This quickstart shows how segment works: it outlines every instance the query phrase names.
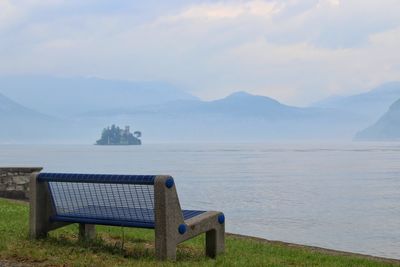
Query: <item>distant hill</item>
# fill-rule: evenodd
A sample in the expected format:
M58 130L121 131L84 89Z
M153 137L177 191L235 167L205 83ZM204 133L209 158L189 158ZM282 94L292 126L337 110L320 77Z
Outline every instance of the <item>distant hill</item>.
M368 92L360 94L349 96L339 96L331 97L313 104L313 107L331 108L349 112L363 116L372 123L374 121L375 121L386 112L388 107L395 101L400 98L400 82L396 81L397 82L392 82L381 85Z
M299 116L306 117L308 116L313 117L323 114L331 114L343 115L344 113L339 111L337 112L330 109L318 108L301 108L283 104L269 97L254 95L244 92L236 92L224 98L212 101L188 100L172 101L164 104L143 106L139 107L134 107L130 109L103 109L103 111L86 113L85 115L92 116L106 116L129 115L152 114L170 114L187 116L189 114L219 115L233 117L249 117L275 120L286 119L290 120L298 118Z
M197 98L189 94L184 92L169 84L161 82L134 82L126 81L106 80L95 78L59 78L43 76L15 76L11 77L0 77L0 92L15 100L25 106L53 116L72 117L77 114L93 111L100 111L105 109L130 108L138 106L159 104L171 101L182 100L196 100Z
M388 111L374 124L366 129L360 132L356 135L356 139L361 140L400 140L400 99L393 103L390 107Z
M326 108L304 107L296 107L283 104L276 100L265 96L254 95L244 92L237 92L218 100L208 102L204 102L200 105L189 107L189 111L199 111L205 113L211 113L222 114L237 117L249 117L275 121L288 121L300 119L308 119L312 120L317 119L337 119L346 118L347 113Z

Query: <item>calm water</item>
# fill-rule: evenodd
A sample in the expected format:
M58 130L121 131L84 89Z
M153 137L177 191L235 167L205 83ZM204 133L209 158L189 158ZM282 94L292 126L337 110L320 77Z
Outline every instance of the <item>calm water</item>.
M0 146L0 166L14 165L21 166L45 166L45 171L134 174L170 174L175 177L182 205L186 208L223 210L227 218L227 231L272 239L395 258L400 258L400 144L388 143L349 143L347 144L175 144L145 145L138 147L60 146Z

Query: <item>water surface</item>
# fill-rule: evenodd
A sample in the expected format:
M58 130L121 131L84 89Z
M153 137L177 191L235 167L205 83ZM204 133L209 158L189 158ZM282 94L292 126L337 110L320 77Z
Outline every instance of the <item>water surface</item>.
M0 146L0 166L43 166L45 171L132 174L169 174L175 177L182 206L188 209L208 209L225 211L227 220L226 231L271 239L400 259L400 143L361 143L331 144L322 143L288 144L146 144L142 146L115 146L111 147L76 145L4 145Z

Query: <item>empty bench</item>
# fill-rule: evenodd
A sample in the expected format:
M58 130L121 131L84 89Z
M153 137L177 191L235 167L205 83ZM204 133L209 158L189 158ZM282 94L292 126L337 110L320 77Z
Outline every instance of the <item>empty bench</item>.
M202 233L206 233L206 256L215 257L224 250L225 217L223 213L215 211L182 210L178 198L174 181L171 176L106 175L92 174L42 173L33 173L30 184L30 238L38 238L47 236L48 232L72 223L79 223L79 237L84 238L95 238L95 224L116 226L146 228L155 229L155 244L156 258L162 260L169 259L176 260L176 248L178 244Z

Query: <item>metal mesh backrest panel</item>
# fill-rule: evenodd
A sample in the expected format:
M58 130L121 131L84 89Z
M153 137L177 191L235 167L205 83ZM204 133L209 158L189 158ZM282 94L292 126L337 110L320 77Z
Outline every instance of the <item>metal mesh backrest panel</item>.
M154 192L153 185L145 184L125 184L95 183L67 182L49 181L49 186L57 216L74 217L93 219L104 219L118 221L142 222L154 223Z

